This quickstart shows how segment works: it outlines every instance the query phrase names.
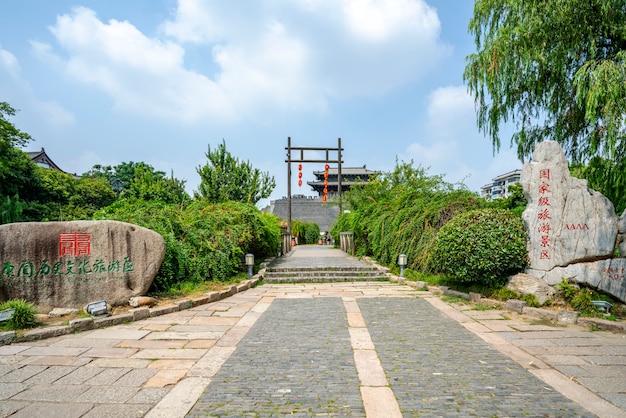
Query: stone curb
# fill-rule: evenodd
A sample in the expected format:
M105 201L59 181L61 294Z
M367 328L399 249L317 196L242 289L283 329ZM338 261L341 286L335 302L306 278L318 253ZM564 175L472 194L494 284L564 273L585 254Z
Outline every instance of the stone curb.
M528 307L524 301L512 299L505 302L483 298L479 294L469 293L465 293L449 289L447 286L431 286L424 282L416 281L409 281L401 277L390 275L390 282L395 282L407 285L417 289L428 289L431 293L435 293L439 292L444 295L455 296L461 297L465 299L490 305L496 305L526 316L554 321L558 323L571 324L576 324L596 329L619 333L626 333L626 324L598 318L580 317L578 311L560 310L552 310L540 308Z
M62 326L36 329L22 332L10 331L0 333L0 346L20 342L28 342L94 329L136 321L143 319L180 311L204 304L221 300L256 286L262 279L263 269L251 278L240 283L236 286L229 286L225 290L208 293L198 298L187 300L178 301L173 305L151 308L142 307L142 308L131 309L128 313L101 318L94 318L92 317L70 320L67 326Z

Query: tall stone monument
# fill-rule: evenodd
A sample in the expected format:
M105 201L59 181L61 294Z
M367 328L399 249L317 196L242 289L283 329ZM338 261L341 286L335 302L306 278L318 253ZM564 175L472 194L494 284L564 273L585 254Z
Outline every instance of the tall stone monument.
M557 285L564 279L570 282L587 285L614 296L626 303L626 211L619 219L611 202L603 195L588 188L587 181L575 178L570 175L567 161L560 145L554 141L546 141L536 145L532 161L524 165L521 176L521 182L528 205L522 216L529 235L528 248L530 263L527 273L551 286Z
M88 303L99 300L105 300L112 305L127 305L130 297L144 295L148 290L162 263L165 253L165 243L163 237L154 231L127 223L114 221L73 221L69 222L37 222L0 225L0 301L12 299L25 299L44 309L59 307L82 307Z

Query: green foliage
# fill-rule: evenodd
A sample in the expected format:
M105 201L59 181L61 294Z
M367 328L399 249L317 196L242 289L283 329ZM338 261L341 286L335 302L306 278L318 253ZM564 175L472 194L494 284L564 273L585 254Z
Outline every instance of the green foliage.
M184 188L185 182L174 178L173 173L170 178L165 177L164 173L155 170L151 167L146 165L137 165L134 170L134 174L127 189L123 192L122 197L146 200L157 200L169 203L182 204L190 199Z
M509 196L505 198L495 199L491 201L487 204L487 207L498 209L504 209L509 210L520 217L527 205L527 201L523 193L523 186L519 183L514 183L508 187Z
M110 166L95 165L87 172L83 174L83 178L99 179L103 179L107 181L114 192L121 197L148 200L159 200L169 203L177 203L181 204L189 200L189 196L185 190L185 181L176 179L173 174L168 178L164 172L155 170L152 166L143 162L136 163L132 162L124 162L114 167Z
M582 315L587 316L592 316L597 314L597 311L591 300L605 300L607 299L594 294L590 289L584 288L580 288L579 286L570 284L567 280L563 279L561 283L556 286L562 297L577 311Z
M291 225L292 231L292 236L297 237L299 244L316 244L320 238L320 231L319 227L316 223L298 220L293 220Z
M7 301L0 304L0 310L15 309L15 311L11 319L7 321L5 326L9 329L13 330L17 330L31 328L37 326L36 317L37 310L33 304L22 299L14 299Z
M8 196L4 198L0 198L0 224L4 224L21 221L22 219L22 214L23 210L26 205L25 202L21 201L17 195L12 198Z
M566 301L571 301L572 298L577 294L580 289L578 286L575 286L571 284L564 279L562 279L562 282L556 286L558 291L562 294Z
M586 288L582 288L571 298L570 303L574 309L582 314L588 315L596 311L595 307L592 303L592 291Z
M464 283L478 283L490 286L497 286L503 284L507 276L514 274L524 269L528 263L528 257L526 245L527 237L522 220L514 215L509 211L498 209L482 209L464 213L454 218L440 229L435 241L430 262L431 268L447 275L455 282Z
M116 197L108 182L104 179L98 178L87 178L89 177L76 180L72 194L69 198L69 204L76 207L80 207L94 211L110 205L115 201Z
M334 238L335 242L339 242L339 232L353 231L356 255L371 255L384 265L395 265L398 254L405 253L408 258L408 268L416 270L427 270L427 262L430 248L438 230L457 214L484 204L482 200L461 185L452 185L444 181L442 176L429 176L422 167L414 168L411 163L397 163L393 172L380 175L368 184L354 187L346 195L346 204L350 212L341 214L330 232Z
M33 139L26 133L22 132L13 125L7 118L15 115L17 111L5 102L0 102L0 155L10 148L18 148L24 146Z
M613 204L618 215L622 213L626 210L626 194L623 192L626 188L626 156L614 162L607 159L599 157L594 157L586 164L575 163L570 166L570 171L572 175L578 178L586 179L590 188L601 193L609 199Z
M532 307L537 307L541 306L535 294L525 294L520 296L520 300L521 300L526 302L527 306Z
M262 172L258 169L253 168L250 162L244 162L232 156L226 149L225 140L215 150L211 150L210 144L206 155L208 162L203 166L199 166L196 170L201 179L197 196L203 198L212 203L220 203L232 201L255 204L261 199L269 197L275 186L275 180L266 172Z
M153 284L152 291L164 291L183 281L195 282L199 283L207 280L222 281L232 277L240 270L242 257L247 253L253 253L258 258L276 255L281 234L276 216L261 213L255 206L233 202L211 204L203 200L196 200L185 206L165 203L161 201L149 201L130 199L121 199L110 206L96 213L95 218L117 220L132 223L154 230L163 236L166 244L166 256Z
M623 0L479 0L475 2L473 17L468 30L474 35L477 52L468 56L464 78L477 103L477 117L479 128L489 136L496 150L500 148L500 127L513 121L516 130L511 139L516 144L520 158L529 156L537 143L547 139L553 139L560 143L572 161L584 163L597 156L607 160L610 166L615 166L615 171L604 177L601 170L589 176L597 182L596 187L608 196L614 196L609 189L623 190L626 183L626 171L623 164L626 159L626 125L624 121L626 113L626 32L623 25L626 20L626 5ZM623 203L614 200L615 206L622 207ZM596 163L591 161L592 172Z
M24 146L33 139L30 136L16 128L8 119L15 115L16 111L7 102L0 102L0 197L14 196L18 195L23 199L27 199L32 196L36 195L38 191L38 182L34 174L35 165L25 153L19 149Z
M506 301L512 299L516 299L520 298L520 295L516 292L512 290L505 287L499 287L501 288L494 289L489 295L489 297L491 297L501 301Z

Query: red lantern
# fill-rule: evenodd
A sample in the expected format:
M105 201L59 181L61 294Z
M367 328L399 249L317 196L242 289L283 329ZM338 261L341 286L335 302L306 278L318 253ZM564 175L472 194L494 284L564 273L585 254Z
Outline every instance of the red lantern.
M324 172L324 178L327 179L328 179L328 172Z
M302 184L302 180L298 180L298 186L300 186L301 188Z
M302 169L302 164L298 164L298 170L301 171Z
M328 171L329 169L329 164L325 164L325 171Z
M326 188L328 185L328 181L326 178L323 183Z
M299 172L298 174L298 178L302 178L302 172Z
M323 189L325 195L329 194L328 193L328 189L326 188Z
M326 202L327 201L327 197L328 196L324 195L322 197L323 202Z

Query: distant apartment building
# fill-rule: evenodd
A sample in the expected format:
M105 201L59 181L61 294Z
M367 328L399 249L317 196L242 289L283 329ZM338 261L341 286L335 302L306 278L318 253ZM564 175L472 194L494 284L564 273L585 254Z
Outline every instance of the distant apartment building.
M481 187L481 196L492 200L496 199L509 197L508 187L521 181L520 180L522 169L517 169L498 176L492 179L492 182Z

